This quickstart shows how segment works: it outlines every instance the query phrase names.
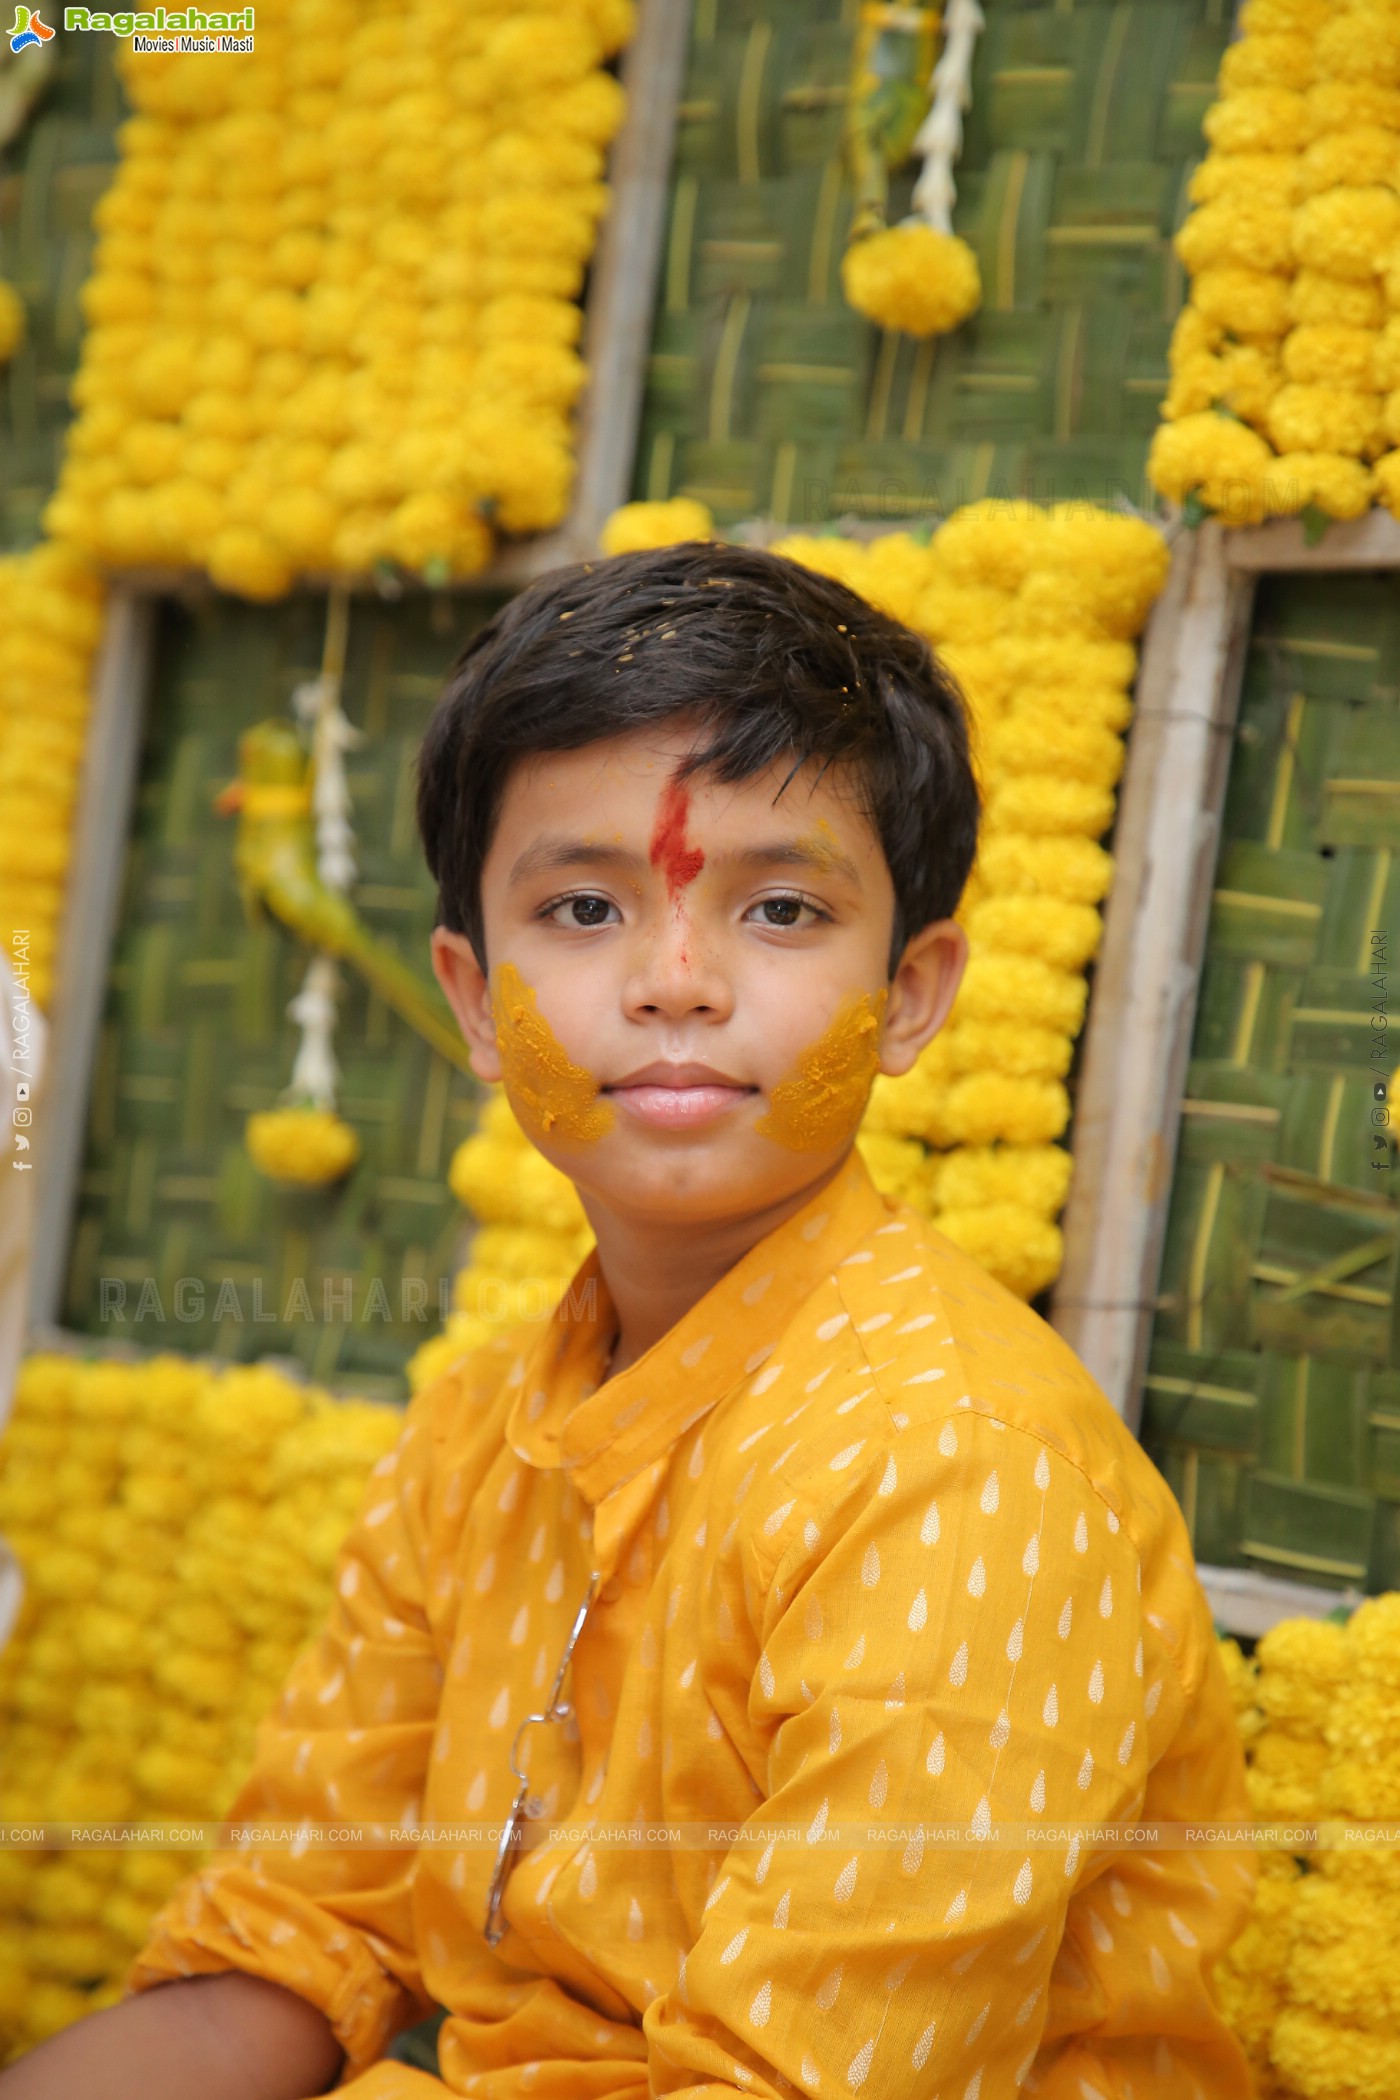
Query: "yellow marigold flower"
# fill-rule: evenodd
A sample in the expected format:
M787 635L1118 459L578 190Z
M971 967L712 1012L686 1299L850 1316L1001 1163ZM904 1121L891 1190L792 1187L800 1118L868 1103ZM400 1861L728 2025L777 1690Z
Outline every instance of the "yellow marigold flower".
M4 280L0 280L0 366L12 357L24 338L26 325L25 309L14 287Z
M1282 31L1249 35L1226 47L1218 74L1220 89L1228 96L1246 89L1278 87L1300 91L1311 84L1314 72L1313 39L1306 33Z
M1098 839L1112 822L1113 796L1110 789L1041 773L1029 773L994 782L985 804L988 828L1043 833L1079 833Z
M1277 462L1274 481L1276 491L1290 500L1277 502L1278 510L1292 514L1310 506L1338 519L1357 518L1371 507L1374 485L1372 472L1359 460L1336 453L1281 453Z
M1105 925L1093 905L1071 905L1058 897L984 897L970 909L966 923L970 940L1004 949L1013 949L1019 936L1034 953L1059 970L1080 970L1097 955Z
M1378 185L1362 188L1339 188L1311 198L1295 210L1293 222L1294 253L1302 264L1331 274L1367 279L1374 275L1378 262L1400 239L1400 197L1392 190Z
M963 240L919 221L881 230L849 246L842 261L842 283L848 303L881 327L923 337L950 331L976 310L981 300L981 281L976 256Z
M858 591L862 591L868 559L867 552L863 546L838 534L824 535L788 535L774 542L768 551L843 583Z
M251 526L235 525L226 527L217 534L209 548L208 567L212 580L224 588L253 601L268 601L285 596L292 587L293 571L287 559L271 540Z
M1250 344L1225 347L1218 355L1204 354L1179 363L1163 405L1163 417L1170 422L1221 405L1252 425L1261 422L1281 382L1277 360L1267 352Z
M1283 275L1234 265L1219 265L1202 270L1191 283L1192 305L1206 318L1238 338L1263 339L1282 336L1289 326L1288 307L1289 279Z
M1268 429L1279 452L1336 453L1352 456L1364 455L1381 442L1381 416L1379 398L1373 393L1343 386L1289 384L1282 387L1269 406Z
M1288 301L1289 318L1295 326L1319 324L1372 330L1381 328L1385 315L1385 304L1379 287L1373 282L1335 276L1304 268L1296 273L1289 288Z
M458 1146L449 1168L448 1182L456 1199L483 1220L524 1225L574 1234L588 1227L572 1183L528 1143L503 1094L492 1100L482 1118L481 1130Z
M1081 1025L1088 991L1084 979L1072 977L1033 957L973 953L965 969L954 1006L955 1019L1024 1023L1074 1035Z
M1169 348L1169 366L1174 373L1200 356L1214 354L1225 340L1225 330L1219 322L1209 318L1192 303L1182 309L1175 322ZM1205 167L1213 165L1209 159L1200 166Z
M545 531L560 523L566 514L576 465L572 452L562 438L551 435L535 418L515 432L511 460L498 479L496 517L505 531L516 534Z
M580 0L580 9L598 37L603 55L610 56L618 52L630 41L636 26L636 0Z
M937 1219L938 1229L960 1246L1019 1297L1029 1301L1058 1275L1063 1257L1063 1236L1056 1225L1021 1205L1007 1203L940 1210Z
M329 1110L290 1108L251 1115L245 1127L245 1141L249 1155L260 1172L275 1180L314 1186L341 1179L357 1161L362 1147L354 1129Z
M1322 2014L1303 2007L1286 2006L1280 2013L1269 2041L1270 2062L1291 2092L1307 2093L1346 2092L1381 2096L1400 2089L1400 2042L1380 2034L1343 2026Z
M1246 199L1271 206L1292 206L1301 195L1298 155L1269 153L1231 154L1212 153L1197 165L1189 181L1188 194L1192 204L1201 207L1225 200Z
M1247 0L1240 14L1240 26L1247 37L1275 34L1291 34L1313 35L1327 20L1332 0Z
M1015 592L1043 556L1047 534L1047 515L1041 506L1026 502L984 501L963 506L938 531L935 542L937 564L956 584L987 586L1002 591Z
M1292 212L1288 204L1237 191L1196 209L1173 239L1177 253L1192 275L1214 265L1236 265L1276 271L1288 270L1292 261Z
M1376 370L1377 335L1373 330L1334 324L1312 324L1295 327L1285 339L1282 351L1282 366L1288 380L1304 384L1334 386L1371 390L1377 385Z
M482 57L501 91L517 97L577 81L592 72L602 56L601 39L591 23L564 15L534 16L527 15L501 23L489 37Z
M1263 86L1244 89L1228 95L1208 109L1202 126L1212 147L1220 154L1293 151L1300 150L1306 138L1306 106L1302 94L1285 88Z
M1319 32L1314 47L1315 70L1320 80L1356 81L1394 87L1400 86L1400 45L1384 34L1378 35L1376 19L1361 9L1336 14Z
M1267 512L1267 478L1274 458L1269 447L1257 433L1230 419L1206 411L1159 426L1149 452L1148 471L1154 486L1164 495L1180 504L1192 495L1230 524L1258 523Z
M887 1132L862 1128L857 1134L857 1146L877 1188L893 1201L909 1205L926 1216L931 1214L930 1160L919 1142Z
M1309 146L1298 162L1299 200L1340 185L1358 187L1391 182L1396 173L1397 141L1394 134L1375 125L1359 127L1351 132L1326 134Z
M620 127L626 112L626 93L617 79L605 72L596 72L545 98L537 98L523 113L525 121L533 128L537 125L555 135L563 134L601 145L609 143Z
M938 572L920 599L917 611L917 625L934 643L992 641L1011 624L1017 600L1010 592L982 585L960 584Z
M601 550L608 555L637 552L691 540L708 540L714 538L714 522L708 507L695 499L677 497L666 501L636 502L623 505L612 513L603 526L600 538Z
M1069 1152L1059 1145L1001 1145L985 1147L965 1146L951 1153L941 1162L937 1190L940 1206L961 1210L981 1208L994 1204L1016 1204L1042 1218L1053 1218L1064 1205L1073 1164Z
M1096 841L1074 837L1035 837L1006 832L980 840L976 867L990 895L1046 893L1084 904L1096 904L1106 895L1112 880L1112 858Z
M475 573L489 565L495 547L490 528L479 514L434 491L421 491L402 502L388 520L384 543L386 554L411 569L423 571L437 563L454 576Z
M1330 133L1347 133L1373 126L1394 131L1400 130L1400 90L1376 80L1362 79L1338 80L1320 81L1307 91L1305 99L1307 137L1310 141Z
M1037 705L1033 695L1014 703L1008 713L987 731L985 745L988 758L999 777L1026 773L1051 774L1108 788L1115 785L1123 769L1124 749L1121 738L1093 723L1066 719L1058 709Z

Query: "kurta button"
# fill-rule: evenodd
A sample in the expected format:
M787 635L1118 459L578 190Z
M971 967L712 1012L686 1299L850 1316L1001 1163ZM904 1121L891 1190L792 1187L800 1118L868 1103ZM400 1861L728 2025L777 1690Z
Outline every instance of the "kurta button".
M608 1578L602 1587L599 1594L601 1603L609 1606L615 1604L622 1593L622 1585L617 1575L615 1574Z

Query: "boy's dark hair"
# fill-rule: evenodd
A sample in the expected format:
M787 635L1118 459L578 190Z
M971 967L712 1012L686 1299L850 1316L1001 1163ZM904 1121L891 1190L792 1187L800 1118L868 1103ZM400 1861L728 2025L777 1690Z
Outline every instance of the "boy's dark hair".
M486 970L480 879L512 767L531 756L576 748L694 712L711 734L677 770L681 780L703 771L726 784L748 779L787 756L795 773L806 760L849 764L863 811L881 841L897 898L888 975L914 932L956 910L975 854L980 807L962 695L925 640L839 583L774 554L722 543L688 542L551 571L514 598L469 643L455 662L418 754L417 816L426 859L439 888L438 923L467 937Z

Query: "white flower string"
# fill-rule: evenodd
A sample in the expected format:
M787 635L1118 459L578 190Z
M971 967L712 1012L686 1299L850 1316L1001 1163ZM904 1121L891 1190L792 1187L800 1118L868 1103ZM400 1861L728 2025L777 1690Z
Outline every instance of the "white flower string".
M364 735L349 722L340 706L350 599L343 586L329 592L322 666L318 676L294 688L291 705L301 722L312 726L313 801L318 879L328 888L345 895L357 875L349 791L343 763L343 752L364 742ZM331 956L319 952L310 963L303 985L286 1010L302 1031L286 1098L333 1112L340 1073L332 1045L340 983L339 966Z
M914 142L914 151L924 157L924 164L911 196L914 213L939 232L952 233L951 212L957 196L953 168L961 153L963 141L963 119L972 102L972 64L977 39L985 24L979 0L949 0L945 21L944 48L931 76L932 104Z

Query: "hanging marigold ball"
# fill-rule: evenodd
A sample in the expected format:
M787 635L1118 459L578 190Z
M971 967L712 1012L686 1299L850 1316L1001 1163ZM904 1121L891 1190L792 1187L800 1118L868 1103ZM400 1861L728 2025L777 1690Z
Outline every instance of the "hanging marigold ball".
M361 1156L360 1140L352 1127L332 1111L304 1108L287 1108L250 1115L245 1130L245 1145L251 1159L261 1173L275 1181L306 1186L324 1185L342 1178Z
M953 330L981 305L982 290L978 260L966 241L920 222L912 222L879 231L851 245L842 261L842 283L848 303L882 327L924 338Z

